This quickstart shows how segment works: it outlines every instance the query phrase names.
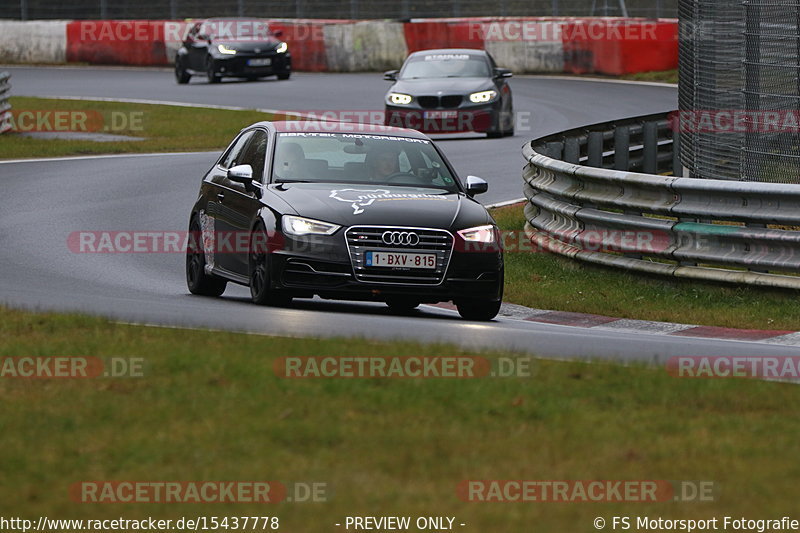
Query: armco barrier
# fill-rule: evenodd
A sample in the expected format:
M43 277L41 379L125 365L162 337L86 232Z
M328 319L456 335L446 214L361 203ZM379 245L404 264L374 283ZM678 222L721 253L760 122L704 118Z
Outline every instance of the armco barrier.
M576 20L566 23L563 28L563 41L566 72L578 74L587 73L598 73L617 75L649 71L660 71L678 68L678 27L675 20L651 21L599 18Z
M427 19L409 22L333 20L270 20L271 26L281 31L292 52L294 69L301 71L370 71L398 68L407 53L431 48L471 48L488 50L500 65L516 72L560 72L617 74L677 68L677 20L663 20L600 18L584 19L539 17L521 18ZM0 21L0 61L20 63L41 62L85 62L93 64L152 65L170 65L190 23L184 21L114 20L84 20L80 21Z
M678 277L795 289L800 288L800 185L708 180L661 175L678 166L673 147L680 146L665 114L623 120L576 129L532 141L524 147L523 154L528 162L523 173L525 197L526 233L538 248L588 262L635 271ZM645 170L649 173L630 172L632 168Z
M0 72L0 134L7 132L12 128L11 119L11 106L8 100L10 92L10 81L11 75L7 72Z
M20 21L0 20L0 63L65 63L67 42L66 29L67 21Z
M157 65L164 65L167 61L164 21L130 20L106 20L98 21L84 20L67 23L67 62L85 62L93 64Z
M324 36L328 70L345 72L360 71L377 71L393 69L402 64L407 54L406 43L402 23L383 21L364 21L348 24L333 24L324 26Z

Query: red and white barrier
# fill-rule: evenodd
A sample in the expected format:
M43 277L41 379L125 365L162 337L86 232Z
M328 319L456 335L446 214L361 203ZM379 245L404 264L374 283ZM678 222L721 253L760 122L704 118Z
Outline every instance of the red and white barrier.
M271 28L283 31L282 39L288 42L292 53L294 69L300 71L376 71L399 67L409 52L434 48L464 48L485 49L491 53L499 65L520 73L528 72L620 74L678 68L678 23L672 19L574 18L505 18L421 19L403 23L390 21L306 20L280 19L269 21ZM0 21L0 61L14 63L44 63L85 62L93 64L170 65L191 23L181 21L107 20L103 21Z

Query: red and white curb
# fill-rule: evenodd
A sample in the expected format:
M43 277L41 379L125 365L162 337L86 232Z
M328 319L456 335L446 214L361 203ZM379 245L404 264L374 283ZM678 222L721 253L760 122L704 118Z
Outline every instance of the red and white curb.
M800 331L742 329L684 324L618 318L592 314L535 309L513 304L503 303L498 317L513 320L566 326L597 330L610 330L642 334L674 336L773 344L791 346L800 346ZM428 306L456 312L456 308L450 301Z

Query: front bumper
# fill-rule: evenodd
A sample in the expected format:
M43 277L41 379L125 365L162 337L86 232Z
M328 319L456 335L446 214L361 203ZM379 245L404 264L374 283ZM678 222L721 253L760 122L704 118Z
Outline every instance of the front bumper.
M214 58L213 65L215 72L222 76L238 77L257 76L266 76L276 74L283 74L291 71L291 54L287 52L282 54L259 54L237 53L236 55L223 57L219 56ZM260 61L270 59L270 65L255 66L248 64L253 61Z
M414 103L406 106L401 106L386 104L385 109L385 125L412 129L426 133L449 133L478 132L483 133L495 129L501 109L501 102L499 98L495 101L485 104L463 104L456 108L448 109L441 108L425 109Z
M416 299L423 303L433 303L467 298L486 300L498 300L502 298L503 282L503 255L499 250L493 251L466 252L450 248L440 277L435 280L408 280L408 275L416 273L401 269L372 269L362 267L343 237L337 239L322 237L299 241L286 237L283 249L270 253L270 264L273 288L286 290L300 295L315 294L323 298L349 300L383 301L394 296ZM369 251L399 251L391 248L373 247Z

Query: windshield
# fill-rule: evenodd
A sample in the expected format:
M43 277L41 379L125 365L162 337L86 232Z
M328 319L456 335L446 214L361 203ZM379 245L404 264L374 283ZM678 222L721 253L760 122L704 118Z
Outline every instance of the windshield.
M460 54L425 54L417 56L413 56L408 59L400 74L400 79L416 79L462 77L489 77L489 66L486 59L480 55Z
M453 193L459 190L455 180L430 140L372 134L321 133L291 132L278 134L273 165L273 182L326 182L419 187L443 189Z

